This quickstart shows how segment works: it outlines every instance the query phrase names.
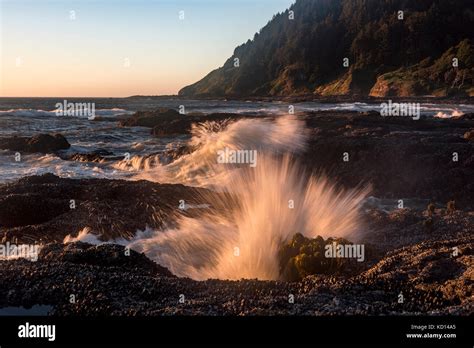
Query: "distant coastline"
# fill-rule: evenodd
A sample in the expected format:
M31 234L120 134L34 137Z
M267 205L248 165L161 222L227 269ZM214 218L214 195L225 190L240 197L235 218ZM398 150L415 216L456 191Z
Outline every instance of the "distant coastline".
M266 95L258 96L231 96L227 97L217 96L192 96L170 95L149 95L136 95L123 98L124 99L166 99L189 100L206 100L229 101L247 101L256 102L260 101L265 102L279 101L284 102L303 102L314 101L324 103L355 102L359 102L376 103L385 101L389 99L399 101L411 101L415 100L421 103L424 102L432 102L437 103L441 102L450 104L463 103L471 104L474 103L474 97L464 96L411 96L407 97L395 96L380 97L353 95L329 96L321 96L310 94L301 94L303 95L285 96L270 96Z

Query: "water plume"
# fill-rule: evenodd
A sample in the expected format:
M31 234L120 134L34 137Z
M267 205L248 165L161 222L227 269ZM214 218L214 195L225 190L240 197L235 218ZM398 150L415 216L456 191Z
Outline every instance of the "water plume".
M294 155L304 150L307 139L307 132L304 122L292 116L270 119L245 119L234 122L206 123L193 127L191 145L197 149L190 154L183 156L166 166L149 167L136 177L162 182L170 182L209 187L225 194L199 198L212 207L199 218L182 217L178 222L178 227L161 231L147 230L139 233L127 244L133 249L142 252L177 275L200 280L211 278L228 279L254 278L263 279L279 279L278 247L298 232L308 237L348 237L360 231L359 206L369 190L364 188L345 191L337 189L334 182L323 176L307 173L297 161ZM216 163L217 152L225 147L236 150L241 149L256 150L258 154L258 164L254 169L247 164L228 164Z
M199 219L184 217L179 221L179 228L141 235L130 243L131 248L144 253L158 263L170 269L174 274L200 280L211 278L228 279L254 278L263 279L279 279L278 252L279 247L296 233L300 233L308 237L348 237L360 230L359 207L368 190L363 190L340 191L325 178L309 175L286 154L283 158L267 155L260 159L257 168L241 168L238 174L229 178L228 195L224 195L219 201L211 202L216 206L224 206L226 214L205 214Z

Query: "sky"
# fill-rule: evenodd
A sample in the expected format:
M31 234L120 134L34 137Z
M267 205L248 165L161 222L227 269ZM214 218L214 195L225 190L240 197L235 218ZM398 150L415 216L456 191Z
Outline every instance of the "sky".
M153 95L176 94L183 87L199 80L212 70L221 66L232 55L234 48L252 38L275 14L288 8L295 0L57 0L0 0L0 97L123 97L133 95Z

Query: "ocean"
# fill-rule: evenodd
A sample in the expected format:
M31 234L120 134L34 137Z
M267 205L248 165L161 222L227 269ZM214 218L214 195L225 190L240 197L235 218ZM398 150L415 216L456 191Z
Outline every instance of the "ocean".
M158 154L168 149L182 145L188 140L189 136L167 138L150 136L150 128L138 127L118 127L116 122L118 118L130 115L139 110L154 110L160 108L178 109L183 105L187 113L238 113L260 115L288 114L289 104L281 101L269 102L210 100L186 100L174 98L133 97L129 98L0 98L0 137L23 136L30 136L40 133L61 133L72 146L67 152L72 153L88 153L96 151L106 152L119 157L127 153L136 158L143 158L152 154ZM25 176L47 173L53 173L62 177L91 178L127 179L134 176L129 167L119 166L109 163L98 163L67 161L53 154L23 154L22 161L15 161L13 152L0 150L0 183L12 181ZM333 103L309 102L292 103L296 112L324 110L345 111L361 111L380 110L381 105L359 102ZM420 105L421 115L448 117L474 111L474 105L464 104L448 104L424 103ZM58 116L56 112L56 104L65 102L94 103L97 119L92 121L86 117Z

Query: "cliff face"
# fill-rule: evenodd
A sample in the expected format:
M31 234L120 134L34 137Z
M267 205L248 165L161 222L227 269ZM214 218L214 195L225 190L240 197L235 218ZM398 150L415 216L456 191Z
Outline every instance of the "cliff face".
M473 81L474 77L474 2L469 0L298 0L287 11L278 14L250 40L235 49L234 53L222 67L211 72L201 80L182 89L179 94L185 96L283 96L304 94L341 95L403 96L412 95L474 95Z

